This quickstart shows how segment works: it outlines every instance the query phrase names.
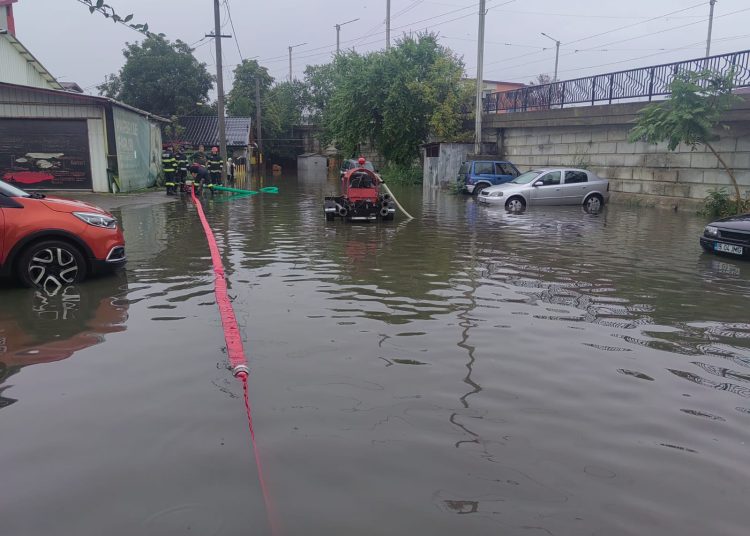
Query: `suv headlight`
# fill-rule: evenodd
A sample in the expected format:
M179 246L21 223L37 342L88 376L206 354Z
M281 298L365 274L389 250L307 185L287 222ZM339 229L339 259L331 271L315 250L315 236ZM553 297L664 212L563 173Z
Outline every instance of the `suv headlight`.
M117 226L117 219L102 214L83 212L74 212L73 215L79 219L90 225L97 227L111 229L115 229Z
M718 228L714 226L710 225L706 226L704 231L704 235L710 237L718 237Z

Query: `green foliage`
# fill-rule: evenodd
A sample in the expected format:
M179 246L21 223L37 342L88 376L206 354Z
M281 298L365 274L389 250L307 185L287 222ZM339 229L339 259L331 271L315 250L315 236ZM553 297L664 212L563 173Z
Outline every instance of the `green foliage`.
M708 70L698 72L683 72L676 75L671 85L671 95L668 100L650 105L642 110L639 118L629 137L630 141L645 141L651 143L667 141L669 150L674 151L681 142L694 148L717 138L714 131L724 113L729 110L738 97L732 94L734 73L722 76Z
M176 115L189 115L195 112L199 104L208 102L208 93L213 85L214 77L209 74L204 63L200 63L193 55L189 46L181 41L171 42L160 36L151 35L141 43L127 44L123 52L126 61L118 75L110 75L104 83L98 87L99 93L130 105L164 117Z
M710 191L708 196L705 198L703 207L699 212L699 214L707 217L714 218L724 217L743 212L750 211L750 199L733 200L727 192L725 188L718 188Z
M423 177L423 171L421 167L415 164L407 166L403 166L391 163L387 163L381 171L381 175L384 181L391 184L421 184Z
M643 109L635 126L631 131L629 137L630 141L645 141L651 143L666 141L669 150L673 151L682 143L694 149L704 144L716 157L730 178L735 190L737 209L741 204L741 193L733 172L714 148L712 142L720 138L716 132L721 125L725 130L729 127L720 124L721 118L740 97L732 94L734 71L722 76L709 70L705 70L698 72L681 72L676 75L671 85L671 94L668 100L650 105Z
M149 30L149 24L131 23L134 14L122 16L115 12L114 8L105 3L104 0L77 0L81 3L87 6L91 14L98 12L106 18L111 20L115 23L121 23L143 34L148 37L154 35ZM165 34L159 34L162 38Z
M335 140L345 155L354 154L361 142L372 142L387 160L402 169L409 169L418 157L420 145L425 142L430 134L447 141L459 137L462 119L461 113L470 97L470 92L462 81L463 67L462 61L446 48L439 45L436 34L421 34L414 38L405 37L388 50L361 55L353 51L337 55L331 67L324 74L333 83L325 82L326 92L321 100L325 107L315 104L317 110L322 109L323 124L327 140Z
M234 69L234 80L232 88L227 97L227 108L229 115L237 117L242 116L255 118L256 108L256 80L259 80L259 90L261 102L265 100L270 90L274 80L266 67L262 67L256 60L245 60Z
M305 88L303 83L295 80L294 82L282 82L277 84L270 89L262 106L263 117L262 124L264 140L264 150L270 158L285 159L294 158L302 152L298 141L300 134L294 129L303 123L304 101L303 97Z

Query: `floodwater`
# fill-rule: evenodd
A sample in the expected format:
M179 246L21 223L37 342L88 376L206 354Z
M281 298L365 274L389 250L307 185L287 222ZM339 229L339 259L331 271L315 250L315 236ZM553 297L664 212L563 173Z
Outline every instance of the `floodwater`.
M250 392L259 451L270 499L283 535L301 535L746 535L750 486L750 264L701 254L697 239L705 222L692 214L612 206L593 216L576 207L532 209L521 215L479 206L471 198L403 189L399 197L417 219L370 225L327 224L322 217L321 196L336 189L337 180L278 177L262 185L278 185L281 192L228 201L218 196L205 204L220 247L251 367ZM53 298L9 286L0 289L0 533L4 536L261 535L270 533L250 444L241 386L228 371L207 246L194 207L184 200L153 203L160 193L111 200L125 228L130 262L122 275L94 280Z

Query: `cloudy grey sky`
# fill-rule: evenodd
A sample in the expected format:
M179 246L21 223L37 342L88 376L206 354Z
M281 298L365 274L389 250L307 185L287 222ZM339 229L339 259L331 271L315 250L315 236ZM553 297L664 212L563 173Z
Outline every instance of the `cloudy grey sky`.
M563 79L699 57L705 52L709 0L487 0L485 79L527 82L541 73L553 73L555 43L540 35L542 31L561 41L559 78ZM294 74L300 78L306 64L327 63L335 49L335 25L357 17L361 20L341 27L342 48L353 48L361 52L385 47L385 0L222 0L223 33L232 33L224 1L229 4L238 42L224 39L225 83L231 86L233 66L243 58L257 58L278 80L288 76L287 46L307 42L294 50ZM125 43L142 39L138 33L89 12L78 0L20 0L15 6L17 36L53 74L65 81L75 81L92 93L107 73L117 72L124 61L121 51ZM409 32L428 30L440 33L442 43L464 58L468 77L476 74L477 0L392 0L392 39ZM214 46L202 37L213 29L213 0L106 0L122 14L134 13L134 22L147 22L153 31L196 45L195 55L215 71ZM721 53L750 48L750 2L746 0L718 0L715 8L712 53Z

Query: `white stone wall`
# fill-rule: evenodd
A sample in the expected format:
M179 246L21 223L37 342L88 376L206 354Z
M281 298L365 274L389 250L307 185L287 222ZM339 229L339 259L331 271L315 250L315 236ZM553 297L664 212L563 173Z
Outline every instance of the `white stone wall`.
M733 192L730 180L714 155L705 147L701 146L694 151L685 146L679 146L675 152L668 151L665 142L657 145L627 142L627 135L633 124L613 124L592 126L562 126L522 128L514 127L503 129L503 135L498 141L501 154L523 170L548 166L580 166L584 164L602 177L610 180L612 191L639 194L702 199L713 189L724 186L728 192ZM736 122L729 131L719 133L721 138L712 145L732 168L745 195L750 195L750 128Z

